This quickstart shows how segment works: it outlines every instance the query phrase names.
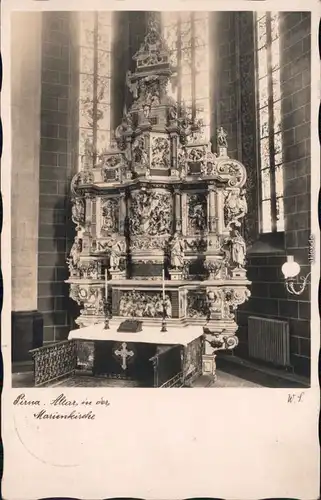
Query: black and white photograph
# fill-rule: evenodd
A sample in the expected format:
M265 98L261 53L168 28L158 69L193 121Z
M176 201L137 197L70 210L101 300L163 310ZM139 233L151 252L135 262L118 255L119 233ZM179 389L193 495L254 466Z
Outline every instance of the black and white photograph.
M318 50L319 10L318 0L172 0L154 5L145 0L1 0L1 123L2 127L1 188L3 215L1 230L1 267L3 290L1 317L1 346L4 375L1 399L1 428L4 457L2 496L9 499L51 498L175 500L193 498L221 498L241 500L264 498L318 499L320 475L318 355L320 348L319 286L320 274L320 232L317 209L320 186L320 147L318 129L320 64Z
M311 363L311 274L315 260L313 231L311 227L311 11L266 11L262 1L262 11L58 11L12 12L11 21L11 352L13 388L182 388L310 388Z

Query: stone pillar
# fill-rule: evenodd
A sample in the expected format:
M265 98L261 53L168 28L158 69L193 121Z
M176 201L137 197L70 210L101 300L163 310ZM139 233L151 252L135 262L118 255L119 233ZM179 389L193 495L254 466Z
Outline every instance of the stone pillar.
M12 251L12 361L26 361L30 360L29 350L42 345L43 333L43 323L42 316L37 310L38 229L39 211L39 174L40 152L40 120L41 98L41 27L42 13L16 12L12 14L11 35L11 99L12 141L11 197L12 207L11 211Z
M217 233L218 235L222 235L224 230L224 202L223 193L221 190L217 190L216 193L216 199L217 219Z
M187 224L188 220L187 207L187 197L186 193L182 193L181 197L182 207L182 212L181 210L182 216L182 233L183 235L187 235Z
M181 205L181 195L179 190L175 190L174 192L175 202L175 231L179 233L181 233L182 229L182 224Z
M126 208L126 204L125 193L121 193L119 199L119 234L123 236L124 234L125 228Z
M92 238L91 231L93 207L93 199L91 195L86 195L85 200L85 229L82 236L82 251L83 255L89 255L91 248L91 240Z
M208 210L209 232L211 233L215 232L216 226L215 221L216 223L215 208L215 187L211 185L210 185L208 189L209 189L208 196Z

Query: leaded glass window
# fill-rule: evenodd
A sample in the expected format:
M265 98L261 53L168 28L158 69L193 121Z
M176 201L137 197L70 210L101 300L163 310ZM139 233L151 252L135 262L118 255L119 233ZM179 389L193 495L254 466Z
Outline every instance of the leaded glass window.
M209 62L209 12L162 12L162 21L163 33L171 51L171 62L175 70L172 80L172 87L169 92L172 96L179 104L184 105L195 120L201 120L202 126L203 137L206 141L210 139L210 127Z
M112 12L79 12L79 43L80 47L79 70L80 75L79 88L79 148L80 164L85 154L91 155L94 163L100 153L109 146L110 139L111 73Z
M281 96L280 73L280 17L278 12L257 12L256 17L256 37L258 108L259 136L261 199L261 232L266 233L284 230L283 176L283 150L281 126Z

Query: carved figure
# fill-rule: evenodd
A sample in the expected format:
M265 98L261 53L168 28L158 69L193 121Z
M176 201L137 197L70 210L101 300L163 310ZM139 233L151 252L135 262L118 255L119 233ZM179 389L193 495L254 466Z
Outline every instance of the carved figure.
M145 105L143 108L143 113L145 118L148 119L150 114L150 107L149 105Z
M207 292L208 315L208 320L215 318L217 314L221 313L222 307L222 298L219 290L215 289L209 289Z
M101 274L101 263L98 261L92 261L88 262L83 262L80 268L81 277L85 279L98 279L100 274Z
M239 231L235 230L234 233L233 237L231 239L231 255L232 261L238 268L244 267L245 264L246 246L245 242L243 238L240 234Z
M118 220L118 204L117 200L109 199L103 204L102 211L102 215L103 223L101 229L102 233L109 234L117 232Z
M168 118L170 122L173 121L175 121L177 118L177 107L175 106L171 106L168 111Z
M78 198L75 198L71 201L73 202L72 211L72 220L73 222L76 226L76 230L80 230L83 228L85 220L85 216L84 203L82 199Z
M148 162L148 155L146 149L145 151L144 136L140 136L134 141L133 146L133 159L134 163L140 164L142 166L146 165Z
M225 216L227 228L231 227L232 224L238 227L241 226L239 219L243 218L247 212L246 191L243 189L240 191L239 187L235 189L230 190L226 193L225 208Z
M134 99L137 99L138 95L138 82L132 82L131 79L132 74L130 70L126 72L126 83L129 89L132 94Z
M119 305L119 315L127 317L162 317L163 313L163 304L162 295L158 293L151 295L144 292L129 291L131 292L125 292L121 297ZM167 295L165 298L165 305L166 315L170 318L172 313L170 299Z
M154 137L152 141L152 160L151 165L155 168L169 168L169 158L170 150L169 139L162 137Z
M180 239L178 234L176 233L175 233L171 242L171 257L170 261L172 269L182 269L184 266L184 248L182 240Z
M195 318L205 318L207 314L208 310L207 303L207 298L204 292L195 292L189 291L187 297L187 313L188 317Z
M222 126L217 129L217 143L219 148L226 148L228 147L227 138L227 133L223 128Z
M216 279L220 276L220 272L222 268L224 263L223 260L211 260L209 261L205 261L204 264L205 270L206 268L209 273L210 280L211 279Z
M208 151L206 157L206 165L204 165L204 169L205 169L207 175L215 175L217 172L216 166L217 164L217 154L210 151ZM210 144L208 147L210 148Z
M171 216L172 200L170 193L162 193L155 191L148 193L145 191L134 193L131 206L130 228L133 235L138 234L146 234L153 236L164 234L168 234L170 231L172 220Z
M76 236L74 240L74 242L71 248L69 257L67 260L67 262L71 276L79 275L79 268L80 256L82 249L82 239Z
M192 231L193 232L197 233L201 232L205 229L206 225L206 202L204 196L200 195L191 195L189 202L189 224Z
M151 106L155 107L159 105L160 103L160 99L159 92L156 88L155 91L153 95L152 94L151 102Z
M119 267L121 256L125 249L124 248L124 242L120 241L115 241L112 245L110 249L110 270L119 270Z

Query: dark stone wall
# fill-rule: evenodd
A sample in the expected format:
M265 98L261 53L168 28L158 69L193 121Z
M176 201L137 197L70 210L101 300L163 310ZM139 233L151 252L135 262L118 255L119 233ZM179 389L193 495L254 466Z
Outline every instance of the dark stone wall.
M70 232L69 187L72 174L73 149L72 140L72 106L73 102L72 83L72 15L67 12L45 12L43 16L41 128L39 223L38 258L38 309L43 313L44 323L44 341L58 341L66 338L70 329L71 321L69 310L68 287L63 281L69 276L66 264L66 255L70 247Z

